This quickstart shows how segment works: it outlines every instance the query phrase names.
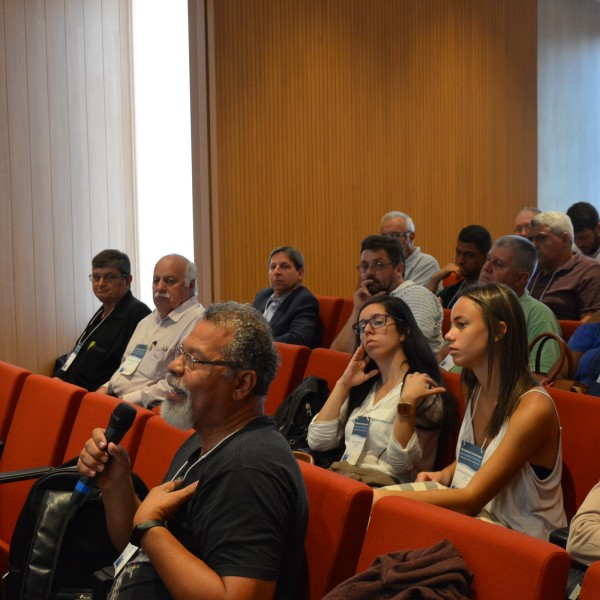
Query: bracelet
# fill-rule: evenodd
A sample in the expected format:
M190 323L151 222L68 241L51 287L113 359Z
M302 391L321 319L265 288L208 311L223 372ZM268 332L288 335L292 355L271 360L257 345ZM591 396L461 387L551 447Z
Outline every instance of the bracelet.
M150 520L137 525L133 530L130 537L130 543L138 547L140 547L142 536L150 529L156 527L162 527L166 528L166 522L159 520Z

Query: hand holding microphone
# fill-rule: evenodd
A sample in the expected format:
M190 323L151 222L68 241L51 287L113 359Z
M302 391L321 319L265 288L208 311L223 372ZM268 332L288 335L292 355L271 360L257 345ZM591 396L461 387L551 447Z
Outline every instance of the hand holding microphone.
M135 419L137 413L134 406L125 402L121 402L114 410L110 418L108 426L104 434L106 441L106 447L101 449L104 451L108 448L108 444L112 442L118 444L132 425ZM75 509L82 504L89 495L95 486L98 478L103 474L100 472L94 476L88 475L83 475L77 483L70 500L70 508ZM78 466L81 470L82 465L90 469L92 468L82 459L83 453L78 462ZM91 452L88 452L91 459L100 461L99 457L95 457Z

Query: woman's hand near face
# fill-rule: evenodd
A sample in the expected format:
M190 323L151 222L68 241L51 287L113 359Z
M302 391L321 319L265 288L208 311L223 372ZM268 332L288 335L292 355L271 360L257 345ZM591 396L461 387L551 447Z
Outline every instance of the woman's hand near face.
M405 377L400 399L400 402L411 404L416 407L422 399L432 395L440 394L446 391L444 387L439 386L428 374L416 372L409 374Z
M346 399L351 388L360 384L378 375L379 371L375 369L365 374L365 369L370 360L362 346L360 346L353 355L346 369L336 384L324 406L315 418L315 421L328 421L339 418L341 408Z
M375 369L365 374L365 370L371 359L366 353L365 349L361 344L352 357L346 369L342 375L339 381L344 387L351 388L359 385L379 374L379 370Z

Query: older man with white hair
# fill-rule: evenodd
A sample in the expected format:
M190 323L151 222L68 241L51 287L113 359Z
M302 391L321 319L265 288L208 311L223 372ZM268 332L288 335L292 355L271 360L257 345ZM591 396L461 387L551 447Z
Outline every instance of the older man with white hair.
M196 290L197 270L195 264L181 255L171 254L160 259L154 268L153 281L153 298L156 309L139 323L128 344L119 367L108 382L99 391L105 392L127 401L143 405L147 407L160 403L170 387L165 379L169 363L174 359L177 347L203 317L204 309L197 299Z
M536 248L538 255L538 266L529 283L528 289L532 297L546 304L554 313L559 320L586 320L596 311L600 310L600 263L586 256L573 252L574 235L572 223L566 214L555 211L540 212L532 221L529 239Z
M397 240L403 248L405 257L405 262L404 279L409 280L419 285L426 286L434 275L439 271L439 265L436 259L432 256L421 252L420 246L415 247L414 242L416 234L414 223L410 216L402 212L396 211L391 211L383 216L380 225L380 235L384 235Z

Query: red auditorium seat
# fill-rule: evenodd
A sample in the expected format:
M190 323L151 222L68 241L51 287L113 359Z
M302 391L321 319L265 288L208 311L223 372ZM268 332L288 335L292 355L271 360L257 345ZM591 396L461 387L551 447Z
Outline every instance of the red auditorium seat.
M336 382L342 375L350 360L351 355L347 353L323 348L317 348L312 351L305 370L304 377L311 375L319 376L327 380L331 392Z
M322 333L321 346L328 349L335 337L341 310L344 302L343 298L334 296L320 296L315 296L319 303L319 313L322 329Z
M548 387L547 389L554 401L558 413L562 431L562 445L563 463L562 484L565 510L568 521L572 518L592 487L600 480L600 455L597 450L597 437L600 430L600 398L566 391Z
M100 427L106 429L111 415L121 400L99 392L88 392L83 399L73 425L65 452L63 463L79 455L84 444L91 435L93 429ZM153 412L143 407L136 405L131 405L136 409L137 413L134 423L120 443L127 451L133 463L148 419L156 417Z
M132 470L139 475L149 489L161 483L176 452L186 439L193 433L192 429L184 431L171 426L158 416L149 420L145 427L143 436L135 459L132 463Z
M14 412L20 392L26 379L30 372L22 368L9 363L0 361L0 441L5 441Z
M409 550L432 546L445 538L454 544L463 557L470 571L474 573L472 597L477 600L497 600L516 599L539 600L564 600L570 556L560 547L518 532L445 509L407 498L389 497L380 500L374 507L358 565L358 572L367 569L378 555L403 550Z
M306 586L306 598L310 600L319 600L329 591L341 582L354 574L364 537L372 502L372 488L351 479L305 462L299 462L307 490L309 502L309 520L305 545L308 581L304 582Z
M62 463L69 435L85 390L59 380L40 375L33 374L26 377L14 414L0 462L0 473L35 467L56 466ZM9 544L15 524L32 482L32 480L0 484L0 572L5 573L7 565Z
M266 414L274 416L277 409L282 402L302 379L311 352L309 347L290 344L275 342L278 351L281 359L280 365L275 378L270 387L266 397L264 410Z
M600 597L600 560L599 562L593 563L587 570L585 574L580 595L579 596L579 600L598 600Z

